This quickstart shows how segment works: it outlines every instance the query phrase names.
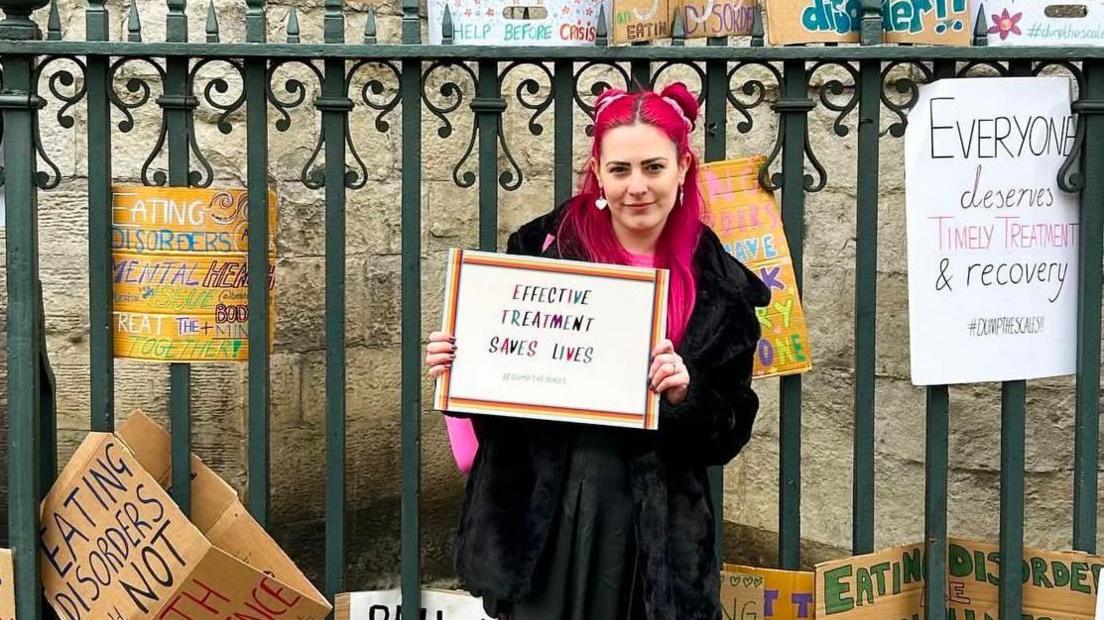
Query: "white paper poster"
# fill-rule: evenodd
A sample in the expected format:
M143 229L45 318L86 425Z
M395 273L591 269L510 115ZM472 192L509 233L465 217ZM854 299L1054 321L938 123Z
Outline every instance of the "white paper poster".
M418 617L433 620L484 620L488 618L484 612L481 600L463 592L423 589L421 593L422 614ZM348 596L349 610L348 616L343 617L341 601L338 605L337 620L400 620L400 614L402 598L400 589L382 591L356 592L341 596Z
M1076 119L1070 112L1070 84L1066 77L970 78L942 80L923 86L909 118L905 147L911 371L913 384L929 385L1026 379L1069 374L1075 372L1078 233L1077 196L1063 192L1057 185L1058 170L1075 144Z

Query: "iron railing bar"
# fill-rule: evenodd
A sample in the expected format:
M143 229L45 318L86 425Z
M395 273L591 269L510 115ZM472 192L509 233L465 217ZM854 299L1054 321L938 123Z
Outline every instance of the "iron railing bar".
M924 594L924 620L946 620L946 599L947 515L949 463L948 445L949 435L949 388L945 386L929 386L926 390L925 533L925 575L930 576L926 579ZM935 79L954 78L957 67L953 61L941 61L934 64L933 71Z
M246 174L248 241L247 259L248 281L248 339L249 345L248 374L248 510L263 527L268 524L270 463L269 428L270 380L269 349L271 330L269 323L269 209L276 207L268 201L268 63L262 58L247 58L244 63L244 78L246 94L246 112L247 170ZM250 0L247 15L247 37L256 43L264 43L266 22L263 0Z
M472 104L477 125L479 143L478 147L479 177L478 193L479 215L479 248L485 251L495 251L497 247L498 205L498 146L500 123L506 103L501 94L501 86L497 62L492 60L480 60L478 64L477 95Z
M401 505L401 581L402 617L417 618L421 608L420 578L421 574L420 541L421 426L421 273L422 109L421 97L423 84L422 64L420 60L408 57L401 62L400 86L402 113L401 199L401 403L401 450L402 472ZM420 42L419 0L403 0L402 39L404 45L414 46ZM440 46L439 50L451 52L451 46Z
M556 205L560 205L570 198L574 192L573 140L574 130L574 96L576 85L574 78L574 63L568 60L559 60L554 63L553 91L554 103L554 196Z
M801 499L801 401L802 375L790 375L780 378L780 455L779 478L779 567L794 570L799 568L801 531L800 509ZM789 244L799 296L802 291L805 195L805 147L808 110L795 105L790 109L783 108L779 110L783 144L782 159L782 218L785 234ZM804 60L786 60L783 66L783 80L780 100L793 104L812 103L809 99L806 64Z
M41 412L40 324L37 316L38 264L38 235L36 190L35 186L36 156L34 144L33 117L37 113L32 56L4 56L5 103L3 108L6 211L5 215L6 237L7 300L8 464L9 541L14 555L16 616L21 619L40 620L42 614L38 549L39 517L38 504L43 495L40 462L42 457Z
M854 320L854 409L852 552L857 555L873 552L875 513L874 501L875 435L875 382L877 295L877 251L879 188L879 143L882 83L880 62L862 60L859 67L858 84L859 94L856 185L855 311Z
M212 45L204 43L61 41L0 41L0 56L23 54L129 57L161 57L220 58L313 59L340 58L360 60L450 60L460 62L484 59L553 61L558 60L619 62L635 60L654 61L758 60L771 61L797 60L814 61L828 60L847 61L874 60L884 61L985 60L1020 60L1061 61L1104 60L1104 47L1005 47L1001 48L933 46L812 47L796 46L770 47L633 46L595 47L506 47L459 45L439 46L418 44L388 45L303 43L269 43L262 46L250 43L223 43Z
M1001 463L999 543L1002 569L999 590L999 618L1021 618L1023 595L1023 584L1020 578L1008 578L1003 567L1014 567L1010 575L1018 577L1023 560L1024 526L1024 482L1026 403L1026 381L1009 381L1002 384L1001 401ZM1030 61L1012 61L1010 65L1010 76L1032 76L1032 65Z
M167 133L169 186L185 187L189 185L190 154L189 149L189 125L191 121L191 110L186 107L185 99L191 95L188 91L189 58L173 58L166 59L165 97L159 102L162 106ZM191 513L191 474L190 458L192 443L190 388L191 369L189 364L171 363L170 368L170 385L171 487L172 497L186 516ZM187 41L187 24L181 11L175 16L170 14L167 19L167 36L172 40Z
M86 72L87 96L87 164L88 170L89 326L90 372L90 429L97 432L114 431L114 397L113 314L111 228L111 182L112 176L109 60L104 56L89 57ZM91 1L86 11L86 37L90 39L107 39L107 11L101 2Z
M346 130L349 113L353 106L345 85L346 61L338 57L325 60L322 96L315 105L322 110L322 128L325 151L325 333L326 379L325 448L326 452L325 485L325 593L330 600L345 590L347 552L346 539L346 236ZM344 19L340 2L326 2L325 30L327 42L344 41Z
M705 84L704 151L703 155L706 162L724 160L727 155L727 121L728 103L727 98L728 88L727 63L723 61L708 61L706 65ZM715 549L718 561L723 561L725 549L724 508L724 466L716 466L709 469L710 494L715 515ZM707 46L722 47L727 45L727 36L707 39Z
M1077 361L1073 503L1074 507L1073 546L1079 550L1095 554L1097 546L1100 390L1102 243L1104 236L1104 206L1101 202L1104 195L1104 177L1100 172L1104 167L1104 117L1099 112L1104 101L1104 62L1097 59L1084 62L1082 66L1085 88L1079 95L1081 104L1087 104L1080 120L1085 125L1085 137L1081 165L1081 176L1085 181L1080 193L1079 264L1077 325L1078 333Z
M1026 402L1026 381L1010 381L1002 383L1001 430L1000 539L1001 575L999 590L999 618L1021 618L1022 608L1023 582L1019 578L1023 561L1024 509L1025 418ZM1005 567L1010 567L1010 574L1006 573Z

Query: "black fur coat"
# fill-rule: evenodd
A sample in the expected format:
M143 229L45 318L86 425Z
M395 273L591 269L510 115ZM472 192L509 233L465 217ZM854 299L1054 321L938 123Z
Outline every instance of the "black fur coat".
M761 333L754 307L768 304L770 293L760 280L725 251L715 234L706 228L696 251L697 300L679 351L691 376L688 397L676 407L661 399L658 431L624 431L633 435L630 471L637 543L642 561L647 615L650 620L719 620L719 567L715 559L714 511L705 467L727 463L748 443L759 400L750 387L753 357ZM472 593L515 601L528 592L530 581L561 502L562 482L575 424L472 415L480 446L468 481L454 549L456 570ZM544 250L547 235L554 234L560 208L519 228L509 239L507 253L561 257L556 243Z

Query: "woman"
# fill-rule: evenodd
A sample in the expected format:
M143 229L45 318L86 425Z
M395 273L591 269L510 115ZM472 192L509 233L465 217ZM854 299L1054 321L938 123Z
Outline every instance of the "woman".
M654 351L649 374L650 387L662 396L657 432L476 415L474 422L480 445L467 486L455 547L455 566L468 589L482 596L489 615L507 620L599 620L633 618L684 620L720 618L718 564L715 557L714 512L705 467L729 462L748 440L759 402L750 385L753 356L760 334L754 307L767 304L770 292L754 275L726 253L714 233L702 225L696 158L688 142L698 111L697 99L680 83L657 93L608 90L597 98L591 159L578 194L559 208L521 227L508 238L508 253L670 269L668 336ZM427 367L434 378L448 369L458 353L450 334L432 333L427 349Z

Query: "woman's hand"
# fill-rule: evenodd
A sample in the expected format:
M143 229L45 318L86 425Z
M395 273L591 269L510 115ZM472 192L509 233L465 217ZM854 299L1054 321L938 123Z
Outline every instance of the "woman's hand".
M682 404L687 395L690 378L688 371L681 357L674 350L671 340L663 339L653 352L652 364L649 373L649 385L654 392L664 395L668 402L674 405Z
M429 341L426 348L426 357L425 362L430 376L436 378L448 370L455 358L456 347L454 337L450 334L443 332L432 332L429 337Z

